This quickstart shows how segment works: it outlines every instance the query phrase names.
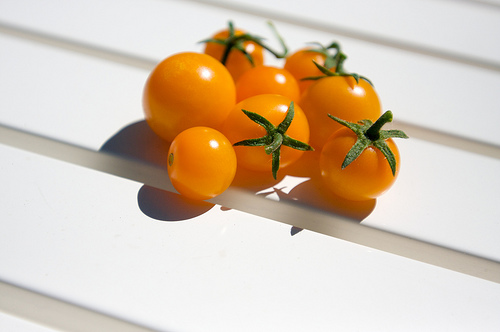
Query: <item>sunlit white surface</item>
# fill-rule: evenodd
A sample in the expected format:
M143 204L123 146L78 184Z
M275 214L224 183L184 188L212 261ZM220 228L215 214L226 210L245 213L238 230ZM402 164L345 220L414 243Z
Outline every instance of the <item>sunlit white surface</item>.
M1 177L5 194L1 206L9 221L1 223L0 279L43 292L67 301L159 330L174 331L252 331L270 328L291 331L338 329L349 331L360 330L396 331L409 328L461 329L465 326L487 330L499 324L500 288L497 284L406 259L308 231L302 231L292 235L290 226L214 205L187 206L177 214L167 208L153 219L141 200L146 189L141 184L0 145L0 151L10 162L1 164ZM172 206L183 206L174 193L161 196L169 200ZM225 319L217 319L222 311ZM25 177L15 177L22 171Z
M74 164L1 145L0 177L2 185L0 236L0 280L25 287L78 305L164 331L340 330L344 331L469 330L487 331L499 329L500 290L498 284L383 252L210 203L192 206L171 193L113 175ZM0 123L96 151L120 130L143 119L141 107L142 87L153 65L173 52L201 50L200 40L225 27L228 19L262 36L271 37L265 17L228 9L242 4L271 17L293 51L310 41L340 41L349 57L346 67L372 79L386 109L391 109L399 120L463 137L500 145L496 125L500 121L499 104L500 71L490 68L499 57L498 29L498 11L470 1L394 1L314 2L344 12L334 21L336 29L313 30L313 25L331 25L331 10L317 11L301 2L225 1L196 1L138 0L60 1L5 0L0 3ZM498 178L499 160L430 142L421 136L399 143L403 158L402 172L395 186L381 198L362 224L498 260L500 251L495 235L499 233ZM295 175L255 193L272 201L301 198L296 188L307 186L307 178ZM36 328L40 327L0 313L0 328ZM364 33L401 42L398 47L361 38ZM421 52L413 52L408 45L421 45ZM283 62L266 58L269 64L279 65ZM43 145L24 148L43 151ZM298 14L303 21L286 19ZM452 60L447 52L459 58Z

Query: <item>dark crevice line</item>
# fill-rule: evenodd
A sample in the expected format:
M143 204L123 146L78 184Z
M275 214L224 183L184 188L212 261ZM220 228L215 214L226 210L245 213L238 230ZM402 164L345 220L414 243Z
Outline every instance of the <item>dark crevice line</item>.
M142 69L149 71L153 69L159 60L132 55L106 48L100 47L90 44L64 38L37 31L27 29L0 22L0 33L18 38L27 40L49 46L71 51L77 53L94 57L117 63Z
M93 45L78 42L50 35L0 23L0 33L58 48L69 50L77 53L95 57L109 61L150 71L157 64L157 60L153 59L125 54L109 49L97 47ZM403 130L407 130L410 136L440 144L500 159L500 146L465 138L439 131L402 122L398 122L401 126Z
M47 327L52 331L109 331L132 332L153 332L158 331L131 321L76 304L53 296L0 279L0 296L3 301L0 301L0 312Z
M496 10L500 10L500 3L497 3L493 1L483 0L446 0L444 1L461 2L466 3L472 5L478 6L482 6L489 9Z
M378 45L444 60L449 61L493 71L500 72L500 63L450 52L442 49L438 49L396 39L382 37L377 35L345 28L334 24L330 24L293 15L285 14L275 11L270 11L227 1L199 0L189 0L189 1L206 5L225 9L260 17L264 17L275 22L281 22L294 25L334 34Z
M500 146L477 140L460 136L421 126L402 121L396 120L393 123L394 127L404 131L409 137L414 138L457 149L464 151L497 159L500 159Z
M287 224L296 227L309 230L343 240L439 267L491 281L500 284L500 262L395 233L371 227L332 213L328 213L308 207L297 205L287 201L275 201L258 196L244 190L231 187L210 202L247 213ZM176 192L165 173L165 170L157 166L119 156L91 150L9 127L0 124L0 143L8 146L105 173L141 183L163 190Z

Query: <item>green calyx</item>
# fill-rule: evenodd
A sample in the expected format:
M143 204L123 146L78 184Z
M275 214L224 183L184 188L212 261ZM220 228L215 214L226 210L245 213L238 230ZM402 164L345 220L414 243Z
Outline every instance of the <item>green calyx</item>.
M294 104L292 100L289 107L284 120L276 127L264 117L256 113L241 109L249 119L260 125L266 130L267 134L264 136L259 138L243 140L232 145L237 146L248 146L253 147L260 146L264 146L266 153L272 155L272 172L274 179L276 179L280 163L280 154L281 146L286 146L303 151L313 151L314 149L308 144L289 137L286 133L294 117Z
M344 63L347 58L347 55L341 51L339 45L337 49L338 50L334 57L331 59L329 64L327 65L325 60L325 67L319 64L313 60L313 62L317 68L321 71L323 75L318 76L314 76L302 78L302 80L318 80L326 77L339 76L344 76L342 77L350 76L354 78L359 85L359 79L363 79L373 86L372 82L367 78L356 73L350 73L345 71L344 67ZM334 67L334 71L330 69Z
M328 69L330 69L336 66L338 60L337 58L337 54L342 51L340 49L340 44L337 42L333 42L329 45L325 47L321 43L317 42L311 42L310 45L314 45L316 47L306 50L306 52L310 52L319 53L325 56L324 67ZM330 50L334 50L335 52L336 53L331 54Z
M381 130L382 126L387 123L392 121L393 115L391 111L387 111L374 123L370 120L363 120L358 123L351 123L328 114L328 116L337 122L353 131L358 137L356 142L347 154L341 167L343 169L346 167L359 157L363 151L371 145L380 150L387 160L390 166L393 176L395 176L396 170L396 160L392 151L385 141L389 138L409 138L402 130Z
M225 39L212 38L200 41L200 43L216 43L224 46L225 48L222 58L220 59L221 63L225 65L230 52L233 50L243 53L250 63L254 65L253 57L245 49L244 42L254 42L268 51L277 58L284 58L288 53L288 49L283 39L279 34L271 21L267 22L283 49L283 53L276 52L264 43L264 38L245 33L240 35L235 35L235 31L233 23L229 20L228 25L228 37Z

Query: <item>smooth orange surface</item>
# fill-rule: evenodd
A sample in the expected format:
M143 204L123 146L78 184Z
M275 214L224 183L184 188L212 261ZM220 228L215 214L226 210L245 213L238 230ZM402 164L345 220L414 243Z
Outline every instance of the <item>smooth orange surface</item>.
M278 94L287 97L297 103L299 102L300 94L300 90L297 81L291 73L285 69L268 66L258 66L248 70L240 76L239 80L236 83L237 102L239 102L250 97L262 94Z
M287 70L294 76L298 83L301 94L315 81L311 80L301 80L306 77L319 76L322 75L321 71L314 65L313 60L319 64L324 66L325 55L317 52L312 52L306 51L311 48L305 48L301 49L287 57L284 67Z
M242 52L235 50L231 50L225 65L231 74L234 80L237 81L240 76L247 70L252 68L253 66ZM243 42L244 50L253 57L253 61L255 66L263 65L264 59L263 48L259 45L253 42ZM210 55L220 61L221 61L225 50L225 46L215 43L206 43L204 53ZM226 29L215 34L212 38L217 39L226 39L229 35L229 31ZM235 29L235 35L240 35L246 33L242 30Z
M349 128L342 128L332 135L322 149L320 159L320 166L323 183L337 195L347 199L357 201L373 199L381 195L392 186L396 179L400 168L400 156L398 148L392 139L385 140L394 154L396 159L396 173L394 177L390 167L385 157L379 150L372 146L368 147L360 156L349 165L343 169L340 169L346 155L356 141L357 137Z
M266 133L264 128L251 120L240 110L244 109L262 115L270 121L273 125L278 126L284 119L291 101L288 97L277 95L268 94L251 97L239 103L235 106L225 122L223 126L222 131L231 142L232 144L247 139L263 137ZM272 156L265 153L264 147L235 146L234 148L238 159L238 165L247 169L257 171L269 171L271 174ZM295 105L295 116L286 134L293 138L306 143L309 141L309 126L306 118L302 110L299 105ZM282 145L281 154L280 168L286 167L297 160L305 152L290 148Z
M207 54L186 52L173 55L162 61L151 73L145 85L143 97L143 106L146 120L154 132L167 141L172 141L174 137L184 130L194 126L204 126L218 128L225 119L235 104L236 97L234 81L226 68L218 61Z
M215 197L225 191L230 185L234 178L237 167L237 161L235 152L229 140L222 134L218 131L207 127L193 127L182 132L174 139L169 149L168 164L168 174L173 185L179 193L186 197L196 200L205 200Z
M337 130L341 128L341 125L327 116L329 114L350 122L357 122L364 119L375 121L381 116L381 104L377 94L374 89L367 81L360 79L358 85L353 77L326 77L318 80L310 86L302 96L300 101L300 105L308 118L311 132L311 136L310 143L315 149L320 150L328 138Z

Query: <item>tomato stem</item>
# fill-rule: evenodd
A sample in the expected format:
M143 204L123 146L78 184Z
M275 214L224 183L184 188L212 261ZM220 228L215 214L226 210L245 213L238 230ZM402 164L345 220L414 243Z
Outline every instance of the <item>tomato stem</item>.
M349 76L354 78L358 84L360 79L364 80L373 86L373 83L367 78L356 73L350 73L345 71L344 67L344 63L348 56L340 50L340 46L336 46L338 47L338 51L335 56L333 61L333 65L329 64L329 66L323 66L317 63L316 61L312 60L316 67L320 70L323 75L317 76L305 77L300 80L318 80L327 77L336 76L340 76L344 77ZM333 66L336 68L332 71Z
M345 73L344 68L344 63L347 58L347 56L346 54L342 52L338 52L335 58L336 63L335 72L340 74Z
M324 65L327 69L331 69L337 65L337 59L336 61L337 54L341 51L340 48L340 44L337 42L333 42L329 45L325 47L321 43L317 42L312 42L307 44L315 45L318 47L316 48L312 48L305 51L308 52L313 52L322 54L325 58ZM330 54L329 50L332 49L336 51L334 54Z
M282 37L281 37L270 20L268 23L283 49L283 53L279 53L263 43L263 38L246 33L236 36L233 21L228 21L228 37L225 39L212 38L200 41L200 43L216 43L224 46L225 48L222 56L220 62L225 65L231 51L234 50L238 51L245 55L249 62L254 66L253 56L247 52L243 44L245 42L253 42L258 45L267 50L277 58L284 58L288 53L288 49Z
M386 123L391 122L392 122L393 118L393 115L391 111L387 111L383 114L377 119L375 123L374 123L366 130L365 135L368 138L372 141L377 141L380 137L380 133L381 129Z
M382 116L377 119L375 123L370 120L362 120L357 123L352 123L328 114L329 117L344 126L352 130L357 136L357 140L345 157L341 167L343 169L349 165L360 156L363 151L370 146L373 146L382 152L382 153L389 163L393 176L395 176L396 170L396 160L394 154L385 141L390 138L409 138L402 130L380 130L387 123L392 121L393 115L391 111L386 111Z
M258 44L263 47L270 52L277 58L284 58L287 56L288 52L288 48L284 40L280 34L278 32L272 21L268 21L267 23L270 27L273 32L273 33L278 40L280 44L283 49L283 53L278 53L271 49L267 46L263 44Z
M264 146L265 152L272 155L272 173L275 180L277 178L280 162L280 151L282 146L286 146L303 151L313 151L314 149L308 144L292 138L285 133L289 128L294 117L294 104L292 100L290 104L284 119L277 127L264 117L256 113L241 109L249 119L262 126L267 131L266 135L262 137L243 140L232 144L235 146L249 146L253 147L258 146Z

